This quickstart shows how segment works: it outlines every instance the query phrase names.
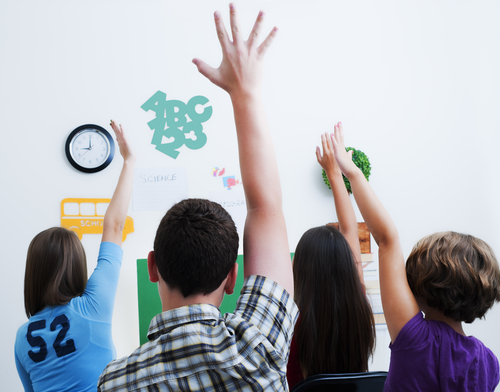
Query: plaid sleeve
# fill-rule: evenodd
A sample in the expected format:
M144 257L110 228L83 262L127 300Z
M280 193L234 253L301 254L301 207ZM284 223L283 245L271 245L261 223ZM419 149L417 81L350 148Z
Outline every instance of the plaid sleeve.
M255 275L246 278L234 313L258 328L261 332L280 354L284 358L288 357L289 348L298 314L298 309L288 292L275 282L270 279L260 276Z

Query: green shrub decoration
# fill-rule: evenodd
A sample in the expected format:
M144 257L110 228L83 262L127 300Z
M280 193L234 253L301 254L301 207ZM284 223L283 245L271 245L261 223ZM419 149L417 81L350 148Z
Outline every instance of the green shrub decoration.
M347 147L346 150L347 151L353 150L352 159L355 164L362 172L367 180L368 182L371 171L371 166L368 158L365 153L359 150L355 149L351 147ZM351 187L349 180L343 175L344 182L349 194L353 193ZM327 186L331 189L329 181L325 171L322 170L323 179Z

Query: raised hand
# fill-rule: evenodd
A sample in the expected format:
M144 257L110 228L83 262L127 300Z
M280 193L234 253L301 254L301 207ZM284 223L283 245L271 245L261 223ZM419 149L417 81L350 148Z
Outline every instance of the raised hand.
M267 50L270 46L277 32L277 28L275 26L264 41L258 47L257 40L259 37L264 15L262 11L259 13L255 23L247 41L244 41L241 33L236 10L234 4L230 4L230 22L232 37L231 41L224 25L220 12L216 11L214 15L217 34L220 42L223 54L222 62L218 68L213 68L200 59L194 58L193 62L197 67L200 73L206 77L213 83L226 91L231 95L240 93L257 92L260 90L262 75L262 60Z
M319 147L316 148L316 154L318 162L325 171L329 180L334 200L340 231L346 239L352 250L361 284L364 284L363 272L361 262L361 253L358 234L358 227L354 210L343 180L341 170L337 162L337 154L334 150L334 136L339 133L343 125L339 122L334 127L334 134L325 133L321 137L323 152L321 156L321 151ZM342 152L352 162L350 154L346 153L345 148L342 143Z
M336 162L333 147L332 135L326 133L321 135L321 139L323 154L322 156L320 147L316 147L316 154L317 160L320 165L326 172L327 176L331 174L334 175L340 173L340 169ZM339 123L334 127L336 128L341 124Z
M114 120L110 120L110 124L115 134L120 153L125 161L131 159L135 160L135 155L129 144L124 132L122 126L115 123Z
M112 198L104 218L103 227L103 232L102 241L112 242L121 246L123 238L122 231L124 226L131 197L133 182L135 160L135 155L126 138L122 127L111 120L110 124L115 133L120 152L124 160L122 169Z
M346 151L345 147L343 131L343 127L341 123L338 123L334 129L334 133L331 138L332 142L335 159L340 169L345 176L349 178L359 170L352 160L352 156L353 150Z

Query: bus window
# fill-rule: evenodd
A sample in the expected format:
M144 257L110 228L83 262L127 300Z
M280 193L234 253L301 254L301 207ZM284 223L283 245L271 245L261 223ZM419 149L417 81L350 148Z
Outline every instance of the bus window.
M96 214L95 209L95 204L93 203L80 203L80 215L87 216L92 216Z
M96 206L96 214L99 215L104 216L108 207L109 207L109 203L97 203Z
M77 203L65 203L64 206L64 214L68 216L75 216L79 215L79 204Z

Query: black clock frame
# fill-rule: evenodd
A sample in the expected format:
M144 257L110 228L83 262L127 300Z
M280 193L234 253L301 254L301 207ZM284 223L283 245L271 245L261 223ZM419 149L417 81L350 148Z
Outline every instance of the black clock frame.
M95 173L103 170L110 164L114 157L115 150L115 146L114 141L112 137L109 132L102 127L98 125L92 124L87 124L78 127L70 133L66 141L65 148L66 157L72 166L78 170L85 173ZM100 166L93 168L88 168L84 167L79 164L74 160L70 149L72 140L76 137L77 134L87 129L91 129L95 130L104 135L107 139L110 147L109 154L107 158Z

